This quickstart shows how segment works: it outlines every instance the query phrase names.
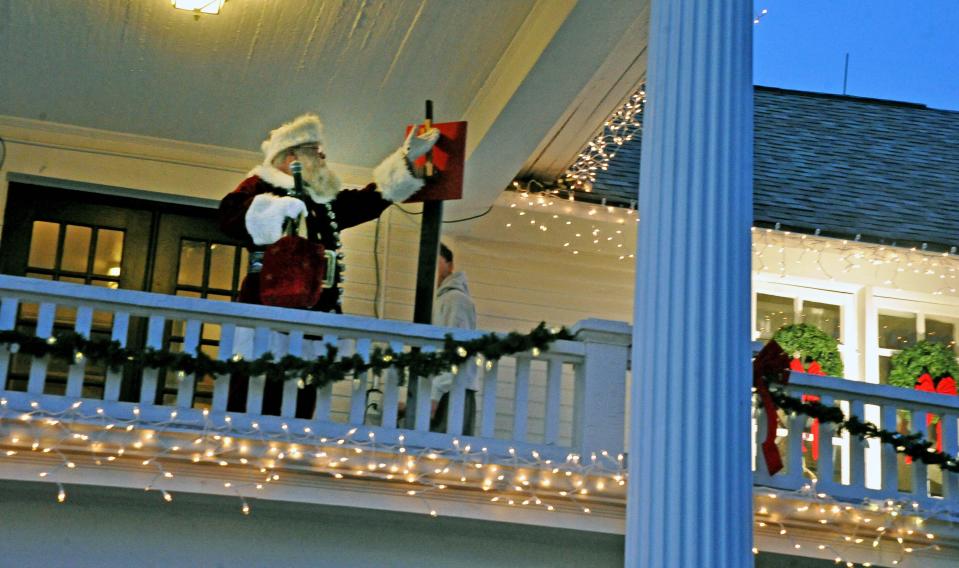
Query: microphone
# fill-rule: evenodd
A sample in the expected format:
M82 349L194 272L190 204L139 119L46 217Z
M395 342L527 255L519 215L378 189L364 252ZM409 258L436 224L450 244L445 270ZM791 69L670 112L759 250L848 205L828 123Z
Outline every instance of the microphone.
M290 170L294 180L293 196L300 198L304 195L302 176L302 164L299 160L291 162Z

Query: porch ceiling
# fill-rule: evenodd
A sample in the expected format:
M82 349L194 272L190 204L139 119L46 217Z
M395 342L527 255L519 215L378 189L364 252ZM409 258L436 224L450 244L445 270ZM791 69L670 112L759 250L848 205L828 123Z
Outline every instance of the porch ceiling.
M568 163L606 116L638 84L646 41L647 3L630 0L449 0L339 1L313 0L229 0L219 15L206 15L195 21L189 13L171 8L169 0L9 0L0 4L0 114L210 145L255 150L269 128L307 110L318 111L326 124L333 162L369 168L402 141L402 125L421 117L424 98L435 100L437 120L470 120L470 136L466 202L453 207L471 211L489 204L523 167L552 175Z

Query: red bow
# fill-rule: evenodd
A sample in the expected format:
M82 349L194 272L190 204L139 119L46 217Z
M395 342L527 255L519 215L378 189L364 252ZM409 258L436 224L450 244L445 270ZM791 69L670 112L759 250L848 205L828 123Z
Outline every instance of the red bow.
M815 375L825 375L818 361L812 361L809 365L808 369L804 368L802 361L798 358L793 358L790 364L791 371L803 372ZM820 426L818 420L813 419L810 428L810 445L812 449L812 456L813 460L818 461L819 455L819 448L818 439ZM816 402L820 401L820 397L813 395L802 395L801 399L803 403L810 402ZM802 441L802 453L806 453L807 449L805 441Z
M915 386L915 390L956 396L958 394L955 380L949 376L944 377L940 379L938 385L934 386L934 381L929 373L924 373L919 378ZM943 448L942 421L935 415L931 415L927 414L926 418L927 426L927 432L929 432L934 422L936 423L936 437L937 441L936 446L937 451L942 452ZM905 463L911 463L912 459L908 455L905 459Z
M770 340L756 356L753 362L753 385L756 389L761 399L766 415L767 426L766 431L766 438L762 443L762 450L769 475L774 475L783 468L782 460L775 442L777 427L777 408L770 393L766 379L769 375L783 384L788 382L790 363L789 356L776 341Z

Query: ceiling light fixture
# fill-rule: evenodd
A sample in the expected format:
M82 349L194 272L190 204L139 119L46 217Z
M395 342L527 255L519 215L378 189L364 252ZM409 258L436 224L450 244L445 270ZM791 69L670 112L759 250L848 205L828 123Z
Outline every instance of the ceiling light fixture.
M210 14L214 15L218 14L227 0L170 0L174 8L193 12L195 19L199 19L201 14Z

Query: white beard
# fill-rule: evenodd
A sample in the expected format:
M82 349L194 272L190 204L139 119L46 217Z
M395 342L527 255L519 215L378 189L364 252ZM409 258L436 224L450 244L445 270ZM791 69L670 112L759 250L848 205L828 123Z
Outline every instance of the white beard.
M321 203L326 203L332 200L341 189L341 184L339 178L325 165L319 165L319 159L312 157L299 157L303 167L302 175L306 185L306 191L314 202Z

